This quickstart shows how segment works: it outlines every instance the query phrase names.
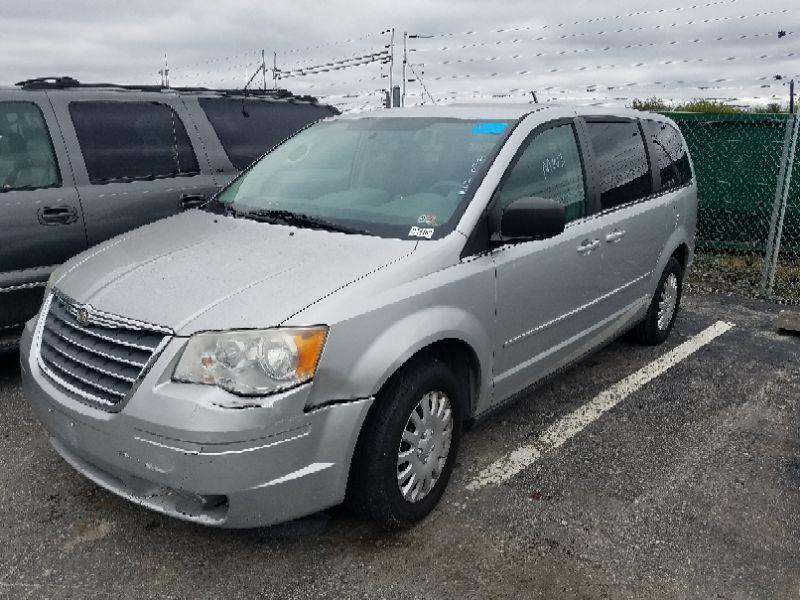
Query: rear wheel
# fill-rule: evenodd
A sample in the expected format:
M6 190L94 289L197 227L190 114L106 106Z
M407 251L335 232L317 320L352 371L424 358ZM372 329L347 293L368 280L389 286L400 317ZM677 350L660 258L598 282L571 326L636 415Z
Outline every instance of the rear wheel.
M682 293L683 270L680 263L675 257L671 257L667 264L659 282L656 293L652 300L645 318L633 331L634 336L639 342L649 345L657 345L663 343L669 336L673 328L679 310Z
M370 517L386 528L395 529L413 525L431 512L438 502L449 480L459 443L467 388L444 362L437 358L424 357L406 366L391 379L376 399L377 404L366 421L354 455L346 503L355 511Z

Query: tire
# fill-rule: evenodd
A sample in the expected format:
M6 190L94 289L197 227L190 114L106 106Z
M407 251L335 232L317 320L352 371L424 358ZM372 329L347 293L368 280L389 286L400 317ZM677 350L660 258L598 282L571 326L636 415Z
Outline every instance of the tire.
M646 345L658 345L664 342L669 336L672 330L679 311L682 294L683 272L681 265L675 257L671 257L667 264L659 282L655 295L652 300L645 318L632 332L635 339L639 342ZM662 315L662 307L665 311Z
M438 503L446 487L455 462L461 435L468 388L441 359L427 356L415 360L404 367L389 380L376 399L376 404L364 424L352 462L346 503L351 510L368 517L387 529L399 529L409 527L426 517ZM430 478L417 477L416 482L411 482L417 473L428 473ZM405 495L401 488L402 483L406 489Z

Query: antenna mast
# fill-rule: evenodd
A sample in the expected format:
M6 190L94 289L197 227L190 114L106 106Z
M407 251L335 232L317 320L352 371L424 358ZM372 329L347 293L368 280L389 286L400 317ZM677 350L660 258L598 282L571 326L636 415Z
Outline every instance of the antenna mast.
M266 77L266 73L265 52L263 48L261 51L261 59L262 57L261 65L262 75L263 91L266 92L267 86Z
M164 68L158 71L158 73L161 77L161 88L169 88L169 76L168 57L165 51L164 58Z

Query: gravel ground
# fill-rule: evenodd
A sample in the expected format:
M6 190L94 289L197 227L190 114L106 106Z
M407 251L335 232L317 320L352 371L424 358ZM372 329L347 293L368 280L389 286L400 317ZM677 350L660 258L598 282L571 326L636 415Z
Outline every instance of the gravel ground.
M774 333L776 306L719 295L687 298L673 338L662 348L645 348L619 340L473 428L466 435L451 486L434 514L413 530L389 535L339 508L272 528L243 531L214 530L170 519L118 499L77 474L52 451L21 393L16 355L0 357L0 597L17 598L482 598L800 598L800 338ZM721 318L737 326L634 393L572 439L505 483L468 492L466 485L484 467L518 447L532 442L553 422Z
M764 298L761 285L763 258L756 253L743 253L739 254L713 253L699 251L696 255L687 285L698 292L711 293L737 294L750 298ZM772 294L773 299L783 304L800 305L800 257L797 253L785 252L778 263Z

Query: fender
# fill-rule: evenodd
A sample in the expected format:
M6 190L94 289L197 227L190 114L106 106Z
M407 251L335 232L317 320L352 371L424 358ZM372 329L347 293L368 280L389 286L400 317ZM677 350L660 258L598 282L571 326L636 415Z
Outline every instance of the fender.
M491 368L492 340L488 333L475 317L461 309L450 306L438 306L408 316L382 334L362 357L354 371L357 375L361 369L374 373L380 373L373 387L373 394L377 393L386 382L397 370L417 353L434 343L450 339L460 341L472 350L478 364L480 385L475 404L480 404L479 400L485 398L492 380ZM378 371L371 370L377 367L373 358L378 356L384 357L380 362L384 367ZM416 335L421 331L429 332L423 336Z
M672 233L668 239L660 256L656 267L651 276L649 287L651 297L655 294L658 283L669 259L681 245L686 245L689 249L690 254L688 264L691 264L691 259L693 251L691 240L689 233L685 225L680 224Z
M478 317L461 308L450 305L433 306L393 319L384 327L375 328L366 322L377 314L384 316L387 311L396 312L397 305L336 325L331 331L320 365L312 395L308 400L308 407L338 399L347 391L347 396L368 397L376 395L389 378L416 353L437 342L450 339L464 343L472 350L479 368L479 388L473 402L472 410L485 405L491 395L492 367L492 339ZM368 331L381 332L364 347L356 344L359 350L357 357L347 350L354 339Z

